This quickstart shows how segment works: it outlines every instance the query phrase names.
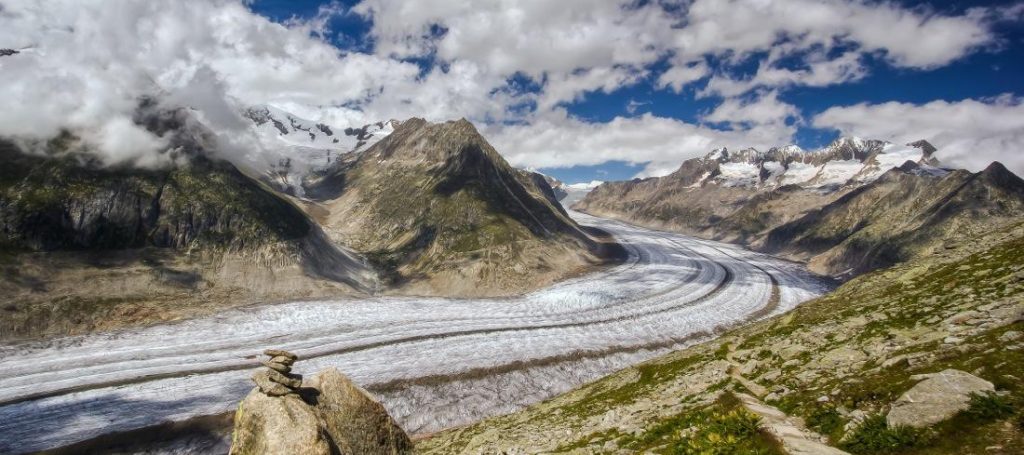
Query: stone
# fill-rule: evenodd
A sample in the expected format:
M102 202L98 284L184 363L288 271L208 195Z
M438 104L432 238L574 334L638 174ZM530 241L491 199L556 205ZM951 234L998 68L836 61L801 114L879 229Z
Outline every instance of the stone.
M414 445L404 431L388 413L382 404L336 369L331 368L320 372L308 380L311 386L319 390L316 407L318 413L324 423L327 434L342 454L390 455L397 454L412 454Z
M376 399L334 368L322 371L307 381L310 387L299 389L303 384L301 377L286 375L272 369L259 369L252 379L258 384L241 403L236 413L230 455L267 454L307 454L318 455L337 454L404 455L413 453L413 445L408 436Z
M887 415L887 422L890 427L905 426L919 428L927 427L943 421L968 408L971 394L976 393L992 392L996 389L992 383L969 373L958 370L948 369L938 373L912 376L914 380L923 380L899 397Z
M852 430L853 430L860 426L864 420L868 417L868 413L862 410L856 409L849 413L848 417L849 421L844 425L844 434L843 438L851 434Z
M764 381L772 382L778 379L781 375L781 370L772 370L767 372L761 376L761 380Z
M266 361L261 361L262 364L268 368L285 374L290 373L291 369L290 366L274 362Z
M296 359L286 356L275 356L270 359L270 362L284 365L288 366L292 366Z
M298 389L302 387L302 378L298 375L286 375L276 371L267 369L269 370L265 370L268 374L269 380L293 389Z
M1008 331L999 337L999 341L1008 343L1011 342L1016 341L1022 338L1022 332L1016 331Z
M271 373L281 374L273 371L263 369L265 370L259 370L252 376L252 380L256 383L258 389L265 394L274 397L278 397L295 393L297 392L287 385L271 380Z
M778 351L779 355L785 360L790 360L808 351L807 347L800 345L789 345L784 347Z
M907 355L900 355L887 359L881 364L881 368L887 368L895 366L908 367L910 364L909 359Z
M271 357L285 357L290 358L294 363L299 357L295 354L284 350L276 349L268 349L264 351L264 355Z
M963 324L981 315L979 311L969 310L957 314L947 319L946 322L948 324Z

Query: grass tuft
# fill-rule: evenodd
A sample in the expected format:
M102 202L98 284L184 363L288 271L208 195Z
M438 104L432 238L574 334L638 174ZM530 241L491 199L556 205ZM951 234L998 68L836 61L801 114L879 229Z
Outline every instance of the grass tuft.
M1014 408L1013 404L1009 398L995 393L987 393L983 394L971 393L970 406L964 413L979 421L987 421L1000 420L1014 415Z
M908 427L889 427L883 415L878 414L867 417L847 438L842 444L844 449L856 454L882 454L895 453L901 450L927 444L931 439L931 433L927 430L916 429Z

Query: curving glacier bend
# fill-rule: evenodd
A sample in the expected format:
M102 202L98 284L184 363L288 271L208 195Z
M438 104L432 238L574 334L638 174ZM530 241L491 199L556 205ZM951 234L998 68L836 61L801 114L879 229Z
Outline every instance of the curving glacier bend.
M0 347L0 435L0 453L30 452L69 445L106 434L230 411L253 386L248 377L258 365L255 355L268 346L295 351L302 359L296 366L297 373L312 373L332 365L376 393L409 433L427 433L516 410L630 365L711 337L733 326L786 311L828 290L828 284L794 264L732 246L572 213L581 224L598 227L614 234L631 254L625 263L516 298L498 299L466 299L375 297L357 300L301 302L232 310L213 317L127 331Z

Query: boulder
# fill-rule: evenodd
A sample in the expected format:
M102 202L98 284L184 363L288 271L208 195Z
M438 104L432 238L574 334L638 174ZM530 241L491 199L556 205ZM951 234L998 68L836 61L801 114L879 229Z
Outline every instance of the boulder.
M326 430L315 409L297 395L270 396L254 388L242 402L236 410L230 455L264 454L295 454L328 455L333 454Z
M968 408L971 393L994 392L994 385L990 382L966 372L949 369L938 373L915 376L911 379L924 379L902 395L893 405L887 416L887 422L890 427L903 426L921 428L927 427L943 421Z
M275 371L286 374L290 373L291 369L289 365L268 361L261 361L262 364L268 368Z
M264 351L264 355L272 358L279 357L284 357L289 358L293 362L297 359L297 355L288 351L277 349L268 349Z
M325 425L328 434L342 454L387 455L413 453L413 444L402 428L396 423L383 406L367 392L334 368L322 371L309 379L308 385L318 390L316 409Z

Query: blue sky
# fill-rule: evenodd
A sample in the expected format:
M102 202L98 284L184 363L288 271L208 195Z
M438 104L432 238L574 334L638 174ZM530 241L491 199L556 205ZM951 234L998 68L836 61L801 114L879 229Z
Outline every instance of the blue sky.
M997 37L995 41L942 64L927 68L894 66L878 55L870 54L860 57L868 75L859 79L820 87L793 85L778 89L777 100L795 106L798 117L787 118L785 123L796 128L791 140L805 149L819 148L841 135L837 129L817 127L807 120L835 106L896 102L920 104L941 100L949 102L990 99L1008 94L1021 95L1024 66L1024 24L1019 20L992 21L989 27ZM670 66L670 56L664 56L651 64L652 71L635 81L610 90L589 90L570 101L558 103L571 116L591 123L609 122L617 117L637 117L646 114L698 124L727 97L719 95L699 95L707 86L708 78L703 78L677 91L657 84L658 72ZM571 166L543 167L539 170L569 182L631 178L644 170L643 162L633 163L623 160L610 160L604 163ZM335 15L329 22L329 39L340 48L371 52L374 48L373 19L349 13ZM321 1L256 0L252 5L253 11L278 21L300 18L310 19L321 12ZM910 11L919 11L932 15L961 16L978 7L1004 7L1013 3L1002 1L960 1L956 2L904 1L901 6ZM752 55L744 61L717 69L735 77L750 76L756 72L761 55ZM408 59L426 69L444 62L435 55ZM777 67L797 70L806 67L805 62L797 56L779 63ZM540 91L539 86L521 75L517 77L526 81L525 90ZM713 129L728 129L730 125L703 122ZM760 95L756 92L738 95L740 99L753 99ZM354 4L334 3L343 10Z
M99 0L39 0L48 5L37 9L32 2L11 2L0 16L0 43L29 52L0 60L0 95L11 105L0 113L0 135L44 138L66 129L101 132L89 138L108 162L160 162L144 151L160 149L162 141L129 124L136 99L159 92L166 103L179 103L201 113L209 127L234 143L227 149L254 150L240 137L238 112L266 103L311 120L342 127L416 116L435 122L468 117L512 165L540 170L569 183L664 175L689 158L701 156L718 147L765 149L790 143L814 150L845 134L904 143L924 138L939 147L938 158L948 166L979 170L995 159L1024 174L1024 7L1024 0L983 1L771 0L565 0L558 1L378 0L327 2L312 0L181 0L171 3L128 0L115 11ZM232 157L256 167L277 160L266 150ZM78 89L74 97L51 97L48 93Z

